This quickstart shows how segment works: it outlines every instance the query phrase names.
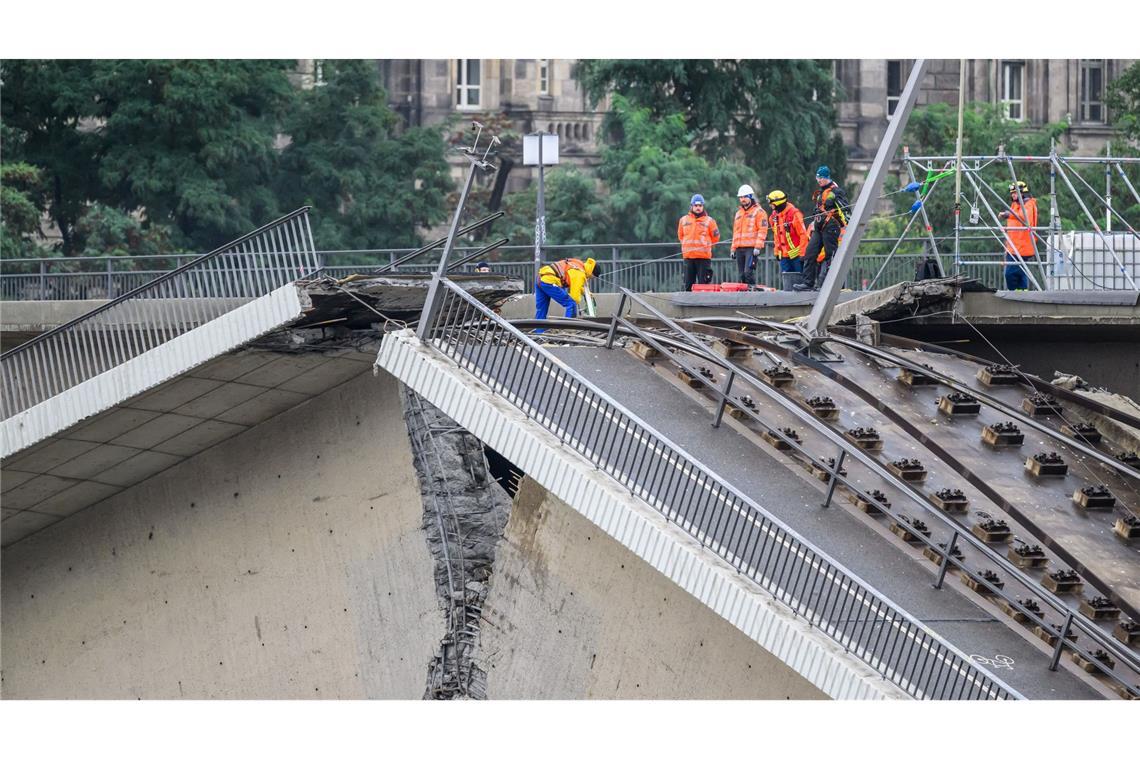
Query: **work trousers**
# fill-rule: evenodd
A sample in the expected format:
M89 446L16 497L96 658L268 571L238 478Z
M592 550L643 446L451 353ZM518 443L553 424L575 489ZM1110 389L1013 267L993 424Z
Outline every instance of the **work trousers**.
M697 258L688 258L683 260L685 264L684 271L684 291L692 291L692 286L696 283L706 283L711 282L712 274L711 259Z
M734 256L736 261L738 273L738 281L752 286L756 285L755 276L759 254L758 248L739 248L734 251Z
M803 281L805 286L811 289L817 289L822 286L823 278L826 274L826 267L821 265L828 265L833 258L837 250L842 229L838 223L831 223L821 227L817 223L808 242L804 258ZM824 262L818 262L817 258L822 248L825 253Z
M570 296L568 291L563 287L540 281L536 289L536 319L547 319L551 299L564 306L566 318L573 318L577 316L577 304Z
M1005 257L1006 263L1004 270L1004 275L1006 286L1008 291L1021 290L1028 290L1030 286L1029 279L1025 272L1017 262L1018 258L1007 252ZM1022 261L1030 268L1035 262L1035 257L1024 257Z

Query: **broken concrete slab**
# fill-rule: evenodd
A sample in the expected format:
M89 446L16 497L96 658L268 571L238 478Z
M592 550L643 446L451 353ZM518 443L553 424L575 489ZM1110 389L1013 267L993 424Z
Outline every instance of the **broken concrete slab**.
M831 318L831 324L850 324L855 322L856 316L861 315L877 321L889 320L898 317L948 310L958 297L963 281L962 277L903 283L861 295L836 305Z
M373 324L391 321L408 323L419 318L432 278L429 274L388 274L383 275L353 276L340 280L329 277L310 281L302 281L297 284L312 301L312 307L294 327L338 326L353 329L367 328ZM448 277L478 300L493 309L497 309L508 299L523 292L523 280L495 274L471 274L451 273Z

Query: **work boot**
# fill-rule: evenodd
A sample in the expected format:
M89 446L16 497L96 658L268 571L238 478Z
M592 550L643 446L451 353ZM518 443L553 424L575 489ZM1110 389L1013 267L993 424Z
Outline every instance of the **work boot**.
M796 292L802 292L809 291L814 289L810 285L801 282L797 282L792 284L792 290Z

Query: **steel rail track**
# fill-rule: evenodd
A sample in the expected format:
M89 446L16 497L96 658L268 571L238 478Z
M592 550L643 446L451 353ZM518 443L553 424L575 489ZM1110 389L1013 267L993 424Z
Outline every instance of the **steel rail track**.
M852 339L833 335L820 339L824 342L836 342L858 351L932 377L947 386L979 398L988 406L1018 419L1055 439L1063 442L1131 478L1140 478L1140 473L1076 439L1067 436L1025 415L1021 411L986 393L970 387L956 379L894 354L880 351L871 346ZM1038 378L1019 373L1036 389L1044 391L1128 425L1140 428L1140 418L1062 388L1055 387ZM979 364L991 363L971 355L918 341L890 336L894 340L903 345L895 346L955 356ZM709 324L726 321L731 324L752 324L770 329L799 334L787 325L767 321L727 317L704 317L685 321L694 324Z
M1053 385L1045 380L1030 374L1019 372L1019 376L1036 390L1052 394L1060 399L1103 415L1121 423L1140 429L1140 418L1065 388ZM976 356L950 348L890 334L884 333L879 337L881 342L896 348L916 350L953 356L983 366L992 363ZM853 330L842 326L832 326L832 330L850 338Z
M1005 511L1020 523L1037 540L1049 548L1063 561L1076 571L1101 593L1110 599L1133 619L1140 619L1136 608L1112 589L1107 583L1080 561L1020 509L1003 496L987 482L916 426L876 396L823 363L805 356L788 347L765 340L746 332L728 330L695 323L695 331L710 335L760 347L777 354L796 364L810 368L836 382L882 413L980 491L997 507ZM914 370L940 379L942 373L932 373L928 368L908 362ZM882 354L879 358L895 361L894 354ZM976 395L968 386L962 386L963 391ZM1067 444L1071 439L1062 438ZM1009 408L999 401L1000 406Z
M953 531L984 557L1036 595L1045 600L1062 616L1075 613L1059 596L1049 591L975 536L970 531L929 502L926 496L910 483L899 478L880 467L870 467L874 472L902 492L908 495L946 527ZM887 414L893 421L939 456L946 455L949 464L962 474L962 470L969 474L969 480L973 485L985 484L937 443L929 439L903 417L853 382L839 375L822 363L802 357L794 357L805 366L819 371ZM1012 516L1042 535L1059 558L1078 568L1091 585L1098 585L1104 588L1098 588L1132 616L1131 606L1119 598L1103 580L1091 573L1078 562L1071 562L1067 551L1057 549L1056 542L1016 510L1009 510ZM1139 671L1140 661L1131 651L1124 648L1090 621L1086 621L1074 615L1073 623L1103 648L1112 652ZM834 430L781 390L770 387L757 378L753 378L760 389L783 395L795 408L790 410L802 421L818 429L824 427ZM713 336L729 339L746 338L756 341L769 351L794 353L789 348L758 339L753 334L729 332ZM846 445L829 436L832 441L837 443L865 464L864 457L857 455L863 451L854 445ZM732 362L715 355L704 357L714 359L723 366ZM999 595L1011 602L1018 602L1015 598L1011 599L999 590L992 589ZM1006 510L1008 502L999 496L1002 502L996 505ZM743 374L749 371L737 367L736 372ZM970 572L964 565L956 562L964 570ZM930 541L928 545L937 546L935 542Z
M944 526L965 540L972 548L1062 615L1072 618L1070 623L1135 670L1140 670L1140 660L1090 621L1083 620L1061 599L1018 568L928 501L925 495L908 482L896 477L857 447L849 443L793 399L755 377L750 371L689 342L654 332L653 340L674 349L690 353L751 380L751 384L774 399L789 411L837 445L918 504ZM761 339L749 333L685 321L686 326L698 327L696 332L763 348L828 377L887 415L910 435L927 447L977 487L980 481L984 492L992 490L949 453L874 396L822 363L797 354L790 348ZM521 330L541 327L582 331L609 331L609 325L596 320L511 320ZM828 470L828 465L749 410L733 404L739 409L818 466ZM1080 569L1085 578L1116 601L1122 601L1107 585L1078 562L1069 562L1068 552L1057 550L1051 538L1039 539L1047 542L1059 558ZM945 557L949 562L987 586L996 594L1033 619L1038 617L1022 607L1019 600L991 585L955 558ZM849 489L869 501L869 495L845 477L831 473ZM995 505L1008 511L1021 522L1033 525L1015 509L1007 509L1005 499L994 492L998 500ZM721 389L679 361L673 361L717 392L724 394ZM638 318L632 322L656 327L669 326L663 320ZM620 329L625 336L642 338L647 336L635 329ZM921 541L937 551L942 551L934 540L920 536ZM1097 663L1103 672L1119 682L1124 681ZM1065 641L1065 646L1076 651L1075 645ZM930 374L926 368L919 368L923 373Z

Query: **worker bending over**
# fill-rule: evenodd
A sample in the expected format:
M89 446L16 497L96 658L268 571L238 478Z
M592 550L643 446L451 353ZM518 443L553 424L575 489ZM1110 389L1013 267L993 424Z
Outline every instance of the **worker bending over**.
M1032 228L1036 228L1038 221L1037 201L1030 194L1028 185L1022 180L1009 185L1011 211L1001 211L998 216L1006 221L1006 265L1004 269L1005 282L1008 290L1025 290L1029 288L1029 279L1021 264L1029 265L1036 262L1036 250Z
M536 288L536 319L547 319L550 301L554 300L564 307L566 318L573 318L577 316L579 302L582 298L587 279L600 275L602 268L593 258L587 258L584 262L575 258L568 258L546 264L539 269L539 281Z
M677 231L685 263L684 278L684 291L690 291L695 282L705 283L711 281L712 270L711 263L713 245L720 240L720 233L716 222L706 214L703 196L696 194L691 199L690 212L679 219Z
M847 199L845 193L830 177L829 166L820 166L816 173L817 189L813 193L812 198L815 209L810 239L805 255L803 283L797 290L817 290L821 288L831 262L834 257L847 222Z
M808 242L808 234L805 228L803 213L788 200L786 194L780 190L774 190L767 195L772 211L769 220L774 242L774 254L779 263L781 273L798 273L803 271L804 249Z
M739 281L755 287L755 271L758 258L765 245L768 231L768 216L757 201L752 186L745 184L738 189L739 208L736 213L733 226L732 249L737 266Z

